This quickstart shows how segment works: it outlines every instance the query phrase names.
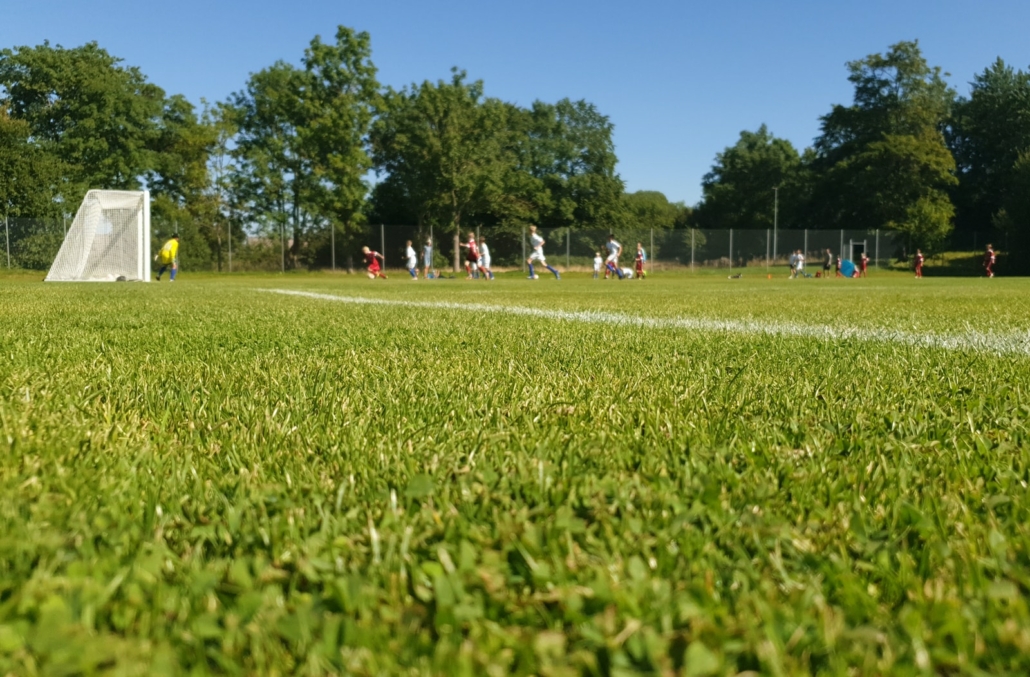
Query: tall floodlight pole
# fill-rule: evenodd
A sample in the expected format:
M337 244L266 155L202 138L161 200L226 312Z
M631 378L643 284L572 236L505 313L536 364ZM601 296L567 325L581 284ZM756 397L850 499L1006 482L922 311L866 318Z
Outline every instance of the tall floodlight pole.
M777 248L778 226L778 194L779 186L773 187L774 193L774 221L773 234L772 257L773 261L776 261Z
M7 263L7 267L10 268L11 266L10 250L9 227L9 217L5 216L5 235L6 241Z
M281 222L281 271L285 273L285 222Z
M227 227L227 231L228 235L227 239L228 243L228 272L231 273L232 271L232 243L231 224L231 220L226 220Z
M334 273L336 269L335 260L335 222L331 221L330 223L331 231L331 268Z

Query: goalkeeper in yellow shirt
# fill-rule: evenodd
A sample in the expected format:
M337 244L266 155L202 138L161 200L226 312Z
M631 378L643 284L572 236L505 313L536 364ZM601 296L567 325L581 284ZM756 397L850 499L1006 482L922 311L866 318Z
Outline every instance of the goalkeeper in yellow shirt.
M156 258L160 266L157 278L159 282L165 270L170 268L170 281L174 282L176 277L178 266L178 258L179 242L180 238L178 234L174 234L161 248Z

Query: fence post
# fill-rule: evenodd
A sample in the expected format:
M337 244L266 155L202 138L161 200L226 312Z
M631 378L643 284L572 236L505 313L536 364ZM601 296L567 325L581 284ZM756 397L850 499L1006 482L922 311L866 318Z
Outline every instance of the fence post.
M729 231L729 267L731 271L733 267L733 230L732 227Z
M281 272L285 272L285 222L281 222L280 227L281 225Z
M231 220L226 222L227 226L227 230L228 260L228 271L231 275L232 269L232 245L231 224Z
M11 268L10 248L9 229L9 217L5 215L5 237L6 241L7 263L7 267Z
M804 249L803 254L807 259L808 251L808 229L804 229Z
M63 226L64 236L66 239L67 233L67 217L66 215L62 215L62 220Z
M768 270L770 263L770 231L771 230L767 229L766 246L766 269Z
M567 229L566 236L566 245L567 243L566 252L566 269L570 268L570 247L571 233L571 229Z
M838 252L838 256L843 260L843 256L844 252L843 250L844 244L844 231L842 228L840 231L840 247Z
M526 229L524 224L522 230L522 247L521 268L524 273L526 270Z
M880 267L879 240L880 242L879 233L879 229L875 229L875 265L878 269Z
M648 265L649 270L648 272L653 275L653 262L655 254L654 243L654 231L653 226L650 230L650 259L648 260L649 266Z
M331 235L331 268L334 273L336 269L335 262L335 223L330 219Z
M695 229L691 228L691 272L695 271L694 270L695 260Z
M383 264L384 271L386 267L385 252L385 227L382 223L380 227L381 233L381 252Z

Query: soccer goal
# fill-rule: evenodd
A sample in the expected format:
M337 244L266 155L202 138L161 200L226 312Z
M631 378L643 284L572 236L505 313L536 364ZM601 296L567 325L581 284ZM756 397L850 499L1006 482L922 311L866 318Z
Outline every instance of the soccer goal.
M50 281L150 281L150 199L148 191L128 191L90 190L85 197L45 280Z

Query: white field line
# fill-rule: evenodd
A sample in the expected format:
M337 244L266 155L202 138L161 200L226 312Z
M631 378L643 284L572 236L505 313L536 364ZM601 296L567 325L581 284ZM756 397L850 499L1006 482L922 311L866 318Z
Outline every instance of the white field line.
M1008 355L1030 356L1030 332L985 333L973 331L952 334L918 333L882 328L853 328L824 325L809 325L757 320L729 320L694 318L656 318L601 311L573 311L516 306L434 301L397 300L335 295L284 289L263 289L258 291L357 305L388 306L445 310L480 313L496 313L562 321L656 329L666 329L807 338L829 341L855 340L901 344L918 347Z

